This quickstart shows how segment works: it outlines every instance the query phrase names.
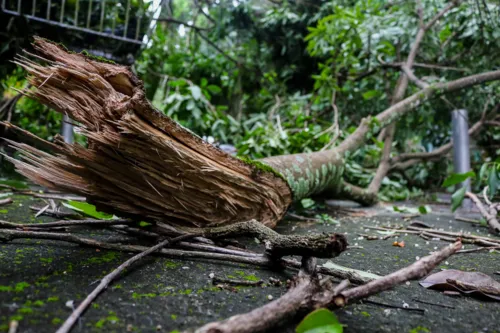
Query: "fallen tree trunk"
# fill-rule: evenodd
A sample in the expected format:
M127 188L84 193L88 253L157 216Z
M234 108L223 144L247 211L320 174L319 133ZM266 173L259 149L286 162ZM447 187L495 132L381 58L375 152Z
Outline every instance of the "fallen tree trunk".
M36 37L34 46L39 55L29 55L46 63L41 65L25 57L19 56L15 62L27 70L33 90L23 91L26 95L35 98L59 112L68 115L79 124L80 132L88 138L88 149L76 144L66 144L59 138L53 144L26 133L32 146L9 141L21 154L22 160L9 159L15 164L18 171L33 181L47 187L84 196L101 210L134 219L160 221L182 227L206 227L235 223L254 219L272 227L281 219L292 202L328 190L338 194L351 194L372 203L376 201L375 193L367 193L342 182L344 155L361 147L376 122L381 128L388 126L432 96L461 89L485 82L500 79L500 70L466 77L455 81L427 86L419 92L395 104L375 117L365 118L354 132L336 148L318 152L271 157L258 161L244 161L233 157L212 146L155 109L146 99L141 81L125 67L71 52L56 44ZM40 145L49 149L50 153L32 147ZM12 124L3 123L19 132Z

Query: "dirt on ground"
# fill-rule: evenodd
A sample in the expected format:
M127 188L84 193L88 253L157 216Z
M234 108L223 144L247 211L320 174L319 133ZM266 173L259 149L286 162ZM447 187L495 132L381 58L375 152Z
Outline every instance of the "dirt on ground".
M285 281L293 276L293 272L268 270L240 264L202 260L178 260L161 257L149 257L127 271L104 292L78 322L73 332L175 332L197 327L211 321L220 320L265 304L286 292L286 286L277 287L267 284L262 287L239 287L220 290L210 282L209 274L227 278L253 281L261 279L267 282L272 277ZM19 320L18 333L37 333L54 332L101 279L133 254L87 248L62 242L39 240L16 240L8 243L0 243L0 332L7 332L9 321ZM454 297L421 287L417 281L413 281L371 298L369 302L352 304L335 311L346 332L396 332L400 333L439 332L500 332L500 303L462 296ZM387 205L369 209L356 208L340 209L327 205L323 212L332 215L337 222L318 223L314 221L286 220L279 224L277 231L286 234L292 233L335 232L346 234L350 244L354 247L333 260L337 264L382 275L387 274L404 267L435 250L450 243L440 240L426 240L411 234L398 236L397 241L405 241L405 247L393 247L394 238L383 240L368 240L363 235L381 235L365 226L407 225L416 220L444 230L469 232L479 235L488 235L488 229L482 226L456 220L450 212L448 206L431 206L433 212L410 218L405 213L396 213ZM500 268L500 251L485 252L454 255L435 270L448 269L482 272L499 281L500 276L495 274ZM40 200L23 196L14 196L14 203L0 208L0 220L13 222L32 223L54 220L46 217L35 217L29 206ZM113 234L94 229L80 228L78 234L110 240ZM282 332L294 332L296 323L289 323ZM258 248L258 244L250 240L249 247ZM405 305L419 310L397 309Z

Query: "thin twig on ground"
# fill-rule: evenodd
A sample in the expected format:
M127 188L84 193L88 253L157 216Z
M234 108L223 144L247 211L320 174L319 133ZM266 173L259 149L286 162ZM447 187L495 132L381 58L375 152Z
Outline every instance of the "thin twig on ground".
M65 220L52 222L38 223L29 223L21 224L3 221L0 221L0 227L7 228L22 228L20 229L29 228L36 228L40 229L45 228L59 227L66 226L64 227L83 226L101 226L120 225L125 224L136 223L129 219L116 219L110 220L88 219L84 220Z
M458 251L457 253L469 253L478 252L494 250L500 249L500 244L499 246L483 247L476 248L472 249L466 249Z
M407 227L407 229L393 229L389 228L368 226L364 226L365 228L384 231L391 231L399 234L404 233L413 234L421 236L434 238L438 238L442 240L454 242L458 238L462 239L462 242L482 246L486 246L488 247L500 245L500 239L497 239L458 232L451 232L440 230L435 229L421 228L410 226Z
M436 306L442 307L444 308L455 309L455 307L453 306L448 305L444 304L436 303L425 301L420 300L415 298L413 298L413 301L418 302L424 304L426 304ZM459 250L458 252L460 252Z
M0 206L6 205L11 203L13 202L12 198L8 197L10 198L1 199L0 202Z
M65 200L80 201L85 201L86 199L85 197L72 195L65 194L61 194L41 193L33 193L32 195L35 197L39 198L48 199ZM28 194L28 192L27 192L23 194Z
M260 286L265 282L261 280L256 281L252 281L235 279L230 279L218 277L214 276L212 279L212 284L217 284L221 283L234 285L249 286Z
M173 239L167 239L141 253L140 253L129 259L103 278L100 283L73 312L63 324L55 333L68 333L78 319L100 293L107 288L110 283L126 269L132 265L132 264L146 256L166 246L174 243L183 240L197 236L196 234L185 234L187 235L182 235Z
M481 224L481 222L477 220L464 217L460 216L457 216L456 215L455 220L465 222L476 224Z
M407 311L413 311L418 312L422 314L425 314L425 309L411 307L407 307L396 305L389 304L375 301L368 299L364 300L363 299L362 303L369 304L378 305L376 306L381 306L389 308L399 309Z
M317 218L304 216L299 215L288 212L287 211L287 216L288 216L295 219L305 221L313 221L320 222L321 220Z
M81 215L77 213L62 212L57 210L51 209L45 209L41 215L45 215L61 219L67 218L72 219L77 219L82 218L82 215ZM30 209L38 212L44 208L44 207L33 206L29 206Z

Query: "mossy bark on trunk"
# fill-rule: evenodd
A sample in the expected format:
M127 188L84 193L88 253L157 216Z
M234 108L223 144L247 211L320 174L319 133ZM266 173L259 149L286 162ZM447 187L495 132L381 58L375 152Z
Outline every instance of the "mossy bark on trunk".
M277 171L281 173L288 183L293 193L293 199L298 200L309 197L327 190L335 192L339 192L344 168L344 160L341 155L333 150L317 152L276 156L265 158L260 161L272 167Z

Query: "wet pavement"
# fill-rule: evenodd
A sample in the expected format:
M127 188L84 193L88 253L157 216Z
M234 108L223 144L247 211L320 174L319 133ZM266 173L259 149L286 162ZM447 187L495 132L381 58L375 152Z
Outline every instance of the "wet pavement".
M271 276L285 281L292 276L292 272L273 271L235 263L204 260L181 261L159 257L151 257L142 261L124 274L103 293L80 320L73 332L174 332L196 327L211 321L220 320L265 304L286 292L286 287L239 287L228 290L221 290L212 285L209 276L211 272L221 277L253 281L259 278L267 282ZM7 332L10 320L19 320L19 332L45 333L55 331L71 312L71 305L77 305L95 286L99 279L129 258L133 254L87 248L68 243L40 240L16 240L9 243L0 243L0 332ZM416 280L369 299L377 303L353 304L336 312L346 332L471 332L500 332L500 304L468 297L451 297L419 286ZM340 232L347 235L350 244L360 247L348 251L333 260L338 264L383 275L404 267L434 250L450 243L442 241L427 241L414 235L401 235L398 240L405 240L405 248L392 246L394 239L368 241L359 234L377 235L376 231L368 230L365 226L393 224L406 225L415 220L446 230L470 232L480 235L488 235L488 230L483 227L455 220L447 205L432 206L432 213L412 218L403 218L406 214L394 213L390 206L364 209L340 203L343 208L339 212L335 207L324 208L341 224L327 224L299 221L283 221L276 229L282 233ZM500 251L455 255L440 265L438 269L450 268L468 271L480 271L500 281L500 276L493 273L500 270ZM29 208L37 199L29 197L14 196L14 203L0 208L0 220L13 222L32 223L54 220L46 217L36 218ZM112 235L93 229L82 228L77 231L83 235L107 238ZM391 308L386 305L401 306L405 304L425 311L412 311ZM294 332L295 323L291 323L281 331ZM424 304L422 301L446 306ZM478 217L473 212L467 215Z

